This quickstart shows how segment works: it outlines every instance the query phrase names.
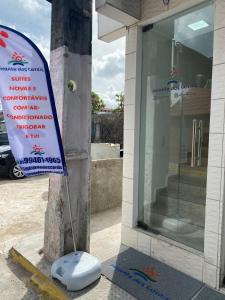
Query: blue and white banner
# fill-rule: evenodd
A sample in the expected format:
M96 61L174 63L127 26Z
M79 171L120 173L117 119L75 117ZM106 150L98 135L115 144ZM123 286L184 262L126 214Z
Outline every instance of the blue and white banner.
M2 103L4 116L10 144L12 152L18 164L26 176L31 176L46 173L55 173L67 175L67 171L56 111L50 76L48 66L46 61L42 54L35 44L24 35L10 28L0 25L0 99Z

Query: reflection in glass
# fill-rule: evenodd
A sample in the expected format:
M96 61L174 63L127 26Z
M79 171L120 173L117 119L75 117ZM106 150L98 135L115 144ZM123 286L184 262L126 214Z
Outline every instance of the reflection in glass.
M213 48L213 6L211 5L197 7L193 10L155 24L152 29L143 31L142 93L141 114L140 163L139 198L139 225L148 230L168 237L203 252L204 242L206 187L210 110Z

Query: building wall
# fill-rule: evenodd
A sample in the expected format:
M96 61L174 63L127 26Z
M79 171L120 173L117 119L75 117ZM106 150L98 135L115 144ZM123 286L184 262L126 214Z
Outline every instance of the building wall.
M123 186L122 221L122 243L154 257L204 282L210 286L218 289L224 276L224 230L224 174L225 144L225 39L225 0L215 0L215 26L213 72L210 128L206 207L205 240L204 254L163 237L157 236L135 228L136 225L138 204L138 164L139 154L138 146L140 105L141 59L141 29L137 26L130 28L127 32L126 55L125 90L124 141ZM142 11L144 19L149 19L149 23L154 22L161 12L164 17L174 14L187 8L187 7L202 1L171 0L171 5L166 8L157 0L144 0L142 3Z
M106 210L112 208L116 207L121 206L122 198L122 177L123 159L105 159L92 161L91 184L91 212L94 213Z
M120 146L119 144L101 143L92 143L91 146L91 159L94 160L110 159L115 158L120 158Z
M151 18L154 18L164 13L166 13L172 10L181 8L182 10L186 8L186 7L190 7L191 5L195 5L199 3L204 2L204 0L178 0L170 0L170 1L169 5L165 5L163 4L163 0L142 0L141 11L141 19L144 20Z
M165 6L163 3L163 1L159 1L155 0L151 1L147 0L143 0L142 3L141 11L142 19L145 19L155 17L155 16L167 11L170 7L172 5L168 6ZM180 2L176 4L178 5L181 2L183 2L186 0L178 0L174 2Z
M123 37L125 34L125 26L122 24L108 17L101 14L98 14L98 38L106 42L110 42L116 39Z

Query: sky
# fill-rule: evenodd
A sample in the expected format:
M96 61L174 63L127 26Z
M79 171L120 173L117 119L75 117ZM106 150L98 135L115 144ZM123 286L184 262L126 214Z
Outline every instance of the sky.
M99 94L105 102L107 107L116 107L115 94L124 90L125 49L125 38L120 39L110 43L106 43L97 39L97 15L94 10L93 17L93 39L92 43L93 47L92 74L92 90ZM0 24L13 28L23 33L34 41L48 61L50 56L50 37L51 15L51 4L44 0L0 0Z

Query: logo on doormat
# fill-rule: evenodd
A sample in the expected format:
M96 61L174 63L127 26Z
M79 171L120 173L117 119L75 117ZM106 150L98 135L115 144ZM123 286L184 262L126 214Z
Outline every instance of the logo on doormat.
M141 270L132 268L128 270L123 268L124 267L119 266L114 263L113 262L110 266L118 273L131 283L133 286L134 284L138 287L145 290L146 291L150 294L158 297L157 298L157 299L166 300L172 300L171 298L163 293L159 290L158 291L157 285L155 288L152 284L152 282L156 283L157 282L157 278L160 274L158 273L154 267L148 267Z
M132 268L128 270L130 270L130 271L134 272L134 274L140 277L144 280L146 281L157 282L157 277L161 274L159 273L158 273L154 267L148 267L141 270Z

